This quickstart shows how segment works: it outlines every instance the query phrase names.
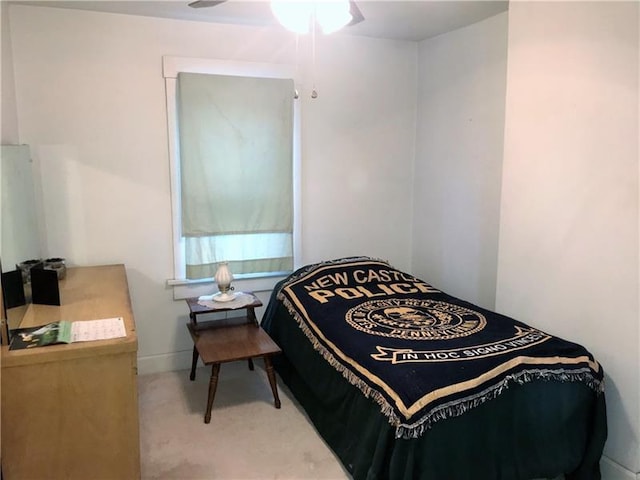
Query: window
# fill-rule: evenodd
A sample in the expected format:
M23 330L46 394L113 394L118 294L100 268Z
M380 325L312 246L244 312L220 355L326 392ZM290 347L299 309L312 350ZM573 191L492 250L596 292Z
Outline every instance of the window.
M298 243L299 128L298 107L294 100L293 67L278 65L167 57L163 61L166 89L171 163L174 258L174 284L205 280L210 282L219 261L228 261L236 278L283 274L293 270Z

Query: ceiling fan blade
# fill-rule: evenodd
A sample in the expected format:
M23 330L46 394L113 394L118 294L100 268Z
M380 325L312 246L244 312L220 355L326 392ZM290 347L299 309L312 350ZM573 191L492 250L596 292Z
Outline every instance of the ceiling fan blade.
M359 8L353 0L350 0L350 14L352 15L352 19L350 23L347 25L351 26L361 22L365 19Z
M225 2L227 0L196 0L196 1L189 3L188 6L192 8L201 8L212 7Z

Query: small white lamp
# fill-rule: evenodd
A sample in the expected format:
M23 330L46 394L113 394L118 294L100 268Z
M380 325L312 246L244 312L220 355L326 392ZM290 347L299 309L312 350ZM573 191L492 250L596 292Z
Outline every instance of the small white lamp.
M233 276L228 266L228 262L219 262L214 278L218 286L219 294L213 296L214 300L221 301L229 301L235 299L235 294L231 292L234 288L230 285L233 280Z

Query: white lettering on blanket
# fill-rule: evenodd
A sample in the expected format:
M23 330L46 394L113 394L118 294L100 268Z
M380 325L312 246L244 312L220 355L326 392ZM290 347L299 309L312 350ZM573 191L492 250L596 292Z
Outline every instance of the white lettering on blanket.
M326 287L340 285L327 283L338 277L328 275L316 281L311 285L305 287L311 297L323 304L328 302L330 298L338 296L347 299L384 297L399 294L424 293L439 293L439 290L423 282L413 282L381 283L364 286L360 285L355 287L341 287L330 290Z
M377 346L378 353L370 356L379 361L387 361L393 364L410 363L458 361L471 360L476 358L492 356L507 352L521 349L541 343L551 338L548 334L532 328L527 329L516 326L516 333L513 337L491 343L470 348L469 347L434 351L405 349L401 350Z

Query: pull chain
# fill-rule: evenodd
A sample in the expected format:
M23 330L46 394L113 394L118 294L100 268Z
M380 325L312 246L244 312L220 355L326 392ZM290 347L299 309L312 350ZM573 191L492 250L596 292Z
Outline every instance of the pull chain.
M314 99L318 97L318 95L315 84L316 72L316 25L315 12L312 19L312 87L311 98Z
M299 97L299 92L296 84L298 80L299 76L299 35L300 34L296 33L295 42L295 65L294 88L294 99L298 99Z

